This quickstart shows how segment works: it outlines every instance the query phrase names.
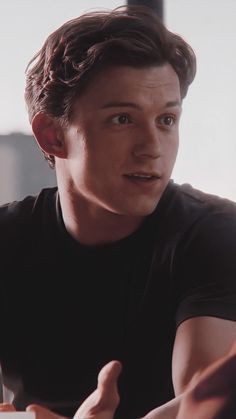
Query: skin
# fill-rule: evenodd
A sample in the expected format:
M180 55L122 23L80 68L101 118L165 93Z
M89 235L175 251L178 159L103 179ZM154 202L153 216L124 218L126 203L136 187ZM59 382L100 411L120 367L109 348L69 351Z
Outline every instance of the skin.
M118 240L134 232L148 215L152 213L159 201L170 179L178 151L179 135L178 130L181 111L181 102L179 81L174 69L168 64L138 69L129 67L110 67L97 74L95 79L91 81L86 91L75 103L70 123L67 128L61 126L58 121L40 112L33 118L32 127L36 140L44 152L55 156L56 171L63 218L67 230L76 240L88 245L97 245ZM177 331L173 359L173 381L178 397L166 405L155 410L155 416L148 416L147 419L175 419L185 393L192 389L207 366L226 353L235 336L235 322L206 317L189 319L181 324ZM104 385L103 379L99 381L98 389L95 393L95 406L102 407L101 412L106 411L106 419L112 418L117 401L115 386L108 372L108 386ZM89 411L94 402L94 394L87 403L82 415L79 408L75 419L86 419L88 410L88 419L98 419L99 409ZM37 419L60 419L62 418L38 406L28 408L37 410ZM139 175L157 175L147 180ZM199 341L199 331L208 337ZM100 403L104 396L110 407ZM117 377L113 370L114 366L110 366L112 377ZM115 403L110 404L110 396ZM129 176L137 173L139 177Z
M203 371L210 365L227 354L229 350L236 338L236 322L214 317L202 316L188 319L181 323L177 330L173 351L172 368L172 377L176 397L181 394L190 387L194 385L199 376L201 376Z
M169 410L163 410L162 407L155 409L141 419L189 419L190 416L193 419L234 419L236 414L236 399L235 395L236 379L236 342L229 353L206 368L192 389L186 392L179 398L174 409L173 404L169 404ZM99 375L98 380L97 389L88 397L75 414L74 419L113 419L117 407L119 403L119 397L117 389L117 382L121 369L121 364L117 361L113 361L104 366ZM32 405L27 408L27 411L35 412L37 419L65 419L37 405ZM0 411L7 411L11 412L15 410L12 405L2 404L0 407Z
M122 368L119 361L112 361L103 367L98 376L97 387L93 393L89 396L79 408L74 417L74 419L112 419L115 411L119 403L119 396L117 386L117 381ZM27 407L26 412L35 412L35 419L66 419L65 417L57 415L45 408L36 404L32 404ZM12 404L2 403L4 404L0 404L0 412L15 412L16 410Z
M94 245L116 241L134 232L148 215L152 213L159 201L169 181L177 156L179 141L179 121L181 113L181 96L178 76L169 64L138 69L130 67L109 67L100 72L90 83L84 94L78 98L74 105L70 123L66 128L61 126L58 121L43 113L36 114L32 122L32 129L39 146L46 153L54 155L57 180L63 217L66 228L74 238L87 245ZM37 419L61 419L61 417L50 412L39 406L34 405L27 408L37 413ZM113 411L118 402L115 387L111 386L114 404L108 412ZM112 377L117 376L118 365L113 363L108 369ZM103 387L103 379L100 378L96 396ZM152 177L150 178L127 177L134 174ZM80 408L76 415L76 419L82 418ZM93 394L86 405L95 400ZM101 377L108 376L102 372Z
M90 83L86 91L75 103L70 124L67 128L59 127L57 123L45 115L39 114L35 116L32 126L36 138L41 148L46 152L55 156L57 177L62 209L63 218L67 229L73 237L85 244L98 244L112 242L127 236L137 229L147 215L153 212L163 193L170 178L177 155L179 138L178 130L181 107L179 80L174 70L169 64L139 69L130 67L110 67L103 70ZM125 175L135 174L157 175L151 180L129 178Z
M236 416L236 396L235 392L236 384L236 342L234 342L233 346L227 354L208 366L198 379L196 385L189 391L185 392L182 398L178 414L176 419L186 419L188 414L193 419L234 419ZM152 419L159 419L154 417Z

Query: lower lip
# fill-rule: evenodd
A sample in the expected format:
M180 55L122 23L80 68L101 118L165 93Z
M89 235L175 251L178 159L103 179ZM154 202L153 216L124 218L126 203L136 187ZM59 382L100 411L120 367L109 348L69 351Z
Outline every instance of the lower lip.
M134 185L136 185L143 188L148 188L156 186L160 181L160 178L154 178L146 180L142 179L135 178L124 176L125 179Z

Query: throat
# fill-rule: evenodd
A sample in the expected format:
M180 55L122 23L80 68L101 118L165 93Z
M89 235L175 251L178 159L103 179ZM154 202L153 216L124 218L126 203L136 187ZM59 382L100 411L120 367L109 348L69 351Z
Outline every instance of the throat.
M74 217L69 217L63 216L65 226L69 234L76 240L85 245L92 246L108 244L121 240L129 236L137 230L144 221L144 217L126 217L115 214L111 216L98 219L97 217L92 217L86 214L86 216Z

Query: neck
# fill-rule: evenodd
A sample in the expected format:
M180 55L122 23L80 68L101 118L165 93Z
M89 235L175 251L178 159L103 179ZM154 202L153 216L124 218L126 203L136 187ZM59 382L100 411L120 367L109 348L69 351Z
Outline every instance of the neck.
M85 203L77 197L76 202L70 198L68 201L64 194L60 194L60 201L63 219L66 229L73 238L77 240L82 244L89 245L100 245L115 242L127 237L137 230L144 220L145 217L137 216L126 216L114 213L102 208L100 209L92 207Z

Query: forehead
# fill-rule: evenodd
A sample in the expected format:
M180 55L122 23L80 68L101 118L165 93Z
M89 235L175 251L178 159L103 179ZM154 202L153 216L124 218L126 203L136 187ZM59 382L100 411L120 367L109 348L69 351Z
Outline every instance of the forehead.
M78 100L79 107L90 110L108 106L112 103L130 102L140 104L145 104L145 102L153 102L155 103L177 101L181 102L179 79L176 73L170 64L165 64L161 66L154 66L142 68L135 68L127 66L121 66L115 67L111 66L99 71L99 73L91 80L82 96Z

